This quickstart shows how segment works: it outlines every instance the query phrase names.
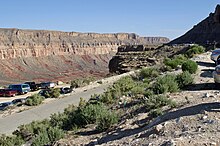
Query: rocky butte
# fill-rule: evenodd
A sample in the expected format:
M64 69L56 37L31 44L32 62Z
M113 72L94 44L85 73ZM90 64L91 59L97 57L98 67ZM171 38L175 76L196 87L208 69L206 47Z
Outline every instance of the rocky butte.
M170 44L175 44L192 43L202 44L213 43L220 43L220 5L217 5L214 13L210 13L208 17L196 25L182 36L170 42Z
M164 37L141 37L133 33L123 33L107 34L89 33L67 32L56 31L38 30L5 29L0 29L0 83L2 84L17 83L29 80L41 81L45 81L49 80L56 81L58 80L65 81L84 76L92 75L99 77L108 74L108 63L117 50L118 47L122 45L137 45L142 44L151 46L152 45L157 45L169 42L169 39Z

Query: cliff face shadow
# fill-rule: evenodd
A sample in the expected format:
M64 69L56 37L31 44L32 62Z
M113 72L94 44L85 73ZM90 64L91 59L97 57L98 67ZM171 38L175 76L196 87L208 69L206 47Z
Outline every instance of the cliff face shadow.
M152 127L170 120L177 119L181 117L190 116L199 114L203 111L212 112L220 112L220 103L218 102L214 102L212 103L205 103L192 106L181 109L175 111L169 112L155 119L146 126L133 129L125 129L127 130L118 129L114 132L105 136L98 140L98 144L103 144L112 141L120 139L124 137L126 137L137 134L144 131L146 131L143 135L142 133L138 138L145 137L152 133L154 131L149 129L153 128ZM86 145L93 145L93 142L90 143ZM150 131L147 131L145 130L149 130Z
M197 61L197 64L201 66L208 67L215 67L216 66L214 62L213 63L207 62Z

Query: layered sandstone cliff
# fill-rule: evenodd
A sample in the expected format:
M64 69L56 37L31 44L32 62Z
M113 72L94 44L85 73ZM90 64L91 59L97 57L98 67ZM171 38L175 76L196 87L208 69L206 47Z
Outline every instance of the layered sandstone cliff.
M161 37L139 37L138 35L134 34L123 33L111 34L83 33L73 32L47 31L41 30L36 31L32 30L8 29L0 29L0 59L5 59L21 57L39 57L53 55L74 54L78 55L101 54L106 54L112 51L116 51L117 47L121 45L142 44L155 44L168 43L169 39Z
M95 76L99 77L108 74L108 63L120 45L130 45L137 44L156 45L169 42L169 39L162 37L141 37L135 34L124 33L108 34L89 33L67 32L56 31L36 30L7 29L0 29L0 84L19 83L29 80L40 81L45 81L49 80L54 81L58 80L67 81L75 78L89 76Z

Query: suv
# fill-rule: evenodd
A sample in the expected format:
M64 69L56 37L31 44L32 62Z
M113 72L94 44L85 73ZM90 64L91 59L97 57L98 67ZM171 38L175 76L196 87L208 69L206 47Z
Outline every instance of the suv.
M215 67L215 71L213 71L213 72L212 75L213 73L214 82L216 83L220 83L220 65L218 65Z
M55 87L55 83L51 82L42 82L41 84L41 88L44 89L54 88Z
M11 102L3 102L5 103L0 103L0 110L4 110L8 108L8 107L13 105L13 103Z
M19 93L15 90L11 89L0 89L0 96L6 97L5 96L9 97L13 97L17 94Z
M216 48L218 49L213 50L211 56L211 60L213 60L216 64L216 65L220 64L220 61L218 61L220 58L220 48Z
M15 90L20 94L25 94L29 92L30 92L30 86L27 84L11 84L13 85L9 85L9 89Z
M28 84L29 85L31 90L34 91L39 90L40 84L36 84L35 82L26 82L23 84Z

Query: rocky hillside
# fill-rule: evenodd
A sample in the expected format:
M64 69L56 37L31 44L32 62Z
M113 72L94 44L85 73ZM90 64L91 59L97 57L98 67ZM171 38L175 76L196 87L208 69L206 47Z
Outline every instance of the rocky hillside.
M119 45L125 45L139 44L156 45L163 43L167 43L169 39L162 37L141 37L135 34L121 33L111 34L84 33L38 30L5 29L0 29L0 78L0 83L5 84L15 82L20 82L28 80L34 80L38 81L47 80L68 80L72 78L92 74L95 76L106 75L108 72L108 62L116 51Z
M182 36L170 42L170 44L174 44L189 43L205 44L210 43L220 43L220 5L217 5L214 13L210 13L208 17L196 25Z

